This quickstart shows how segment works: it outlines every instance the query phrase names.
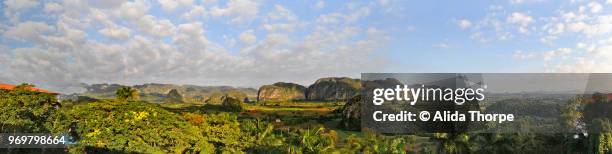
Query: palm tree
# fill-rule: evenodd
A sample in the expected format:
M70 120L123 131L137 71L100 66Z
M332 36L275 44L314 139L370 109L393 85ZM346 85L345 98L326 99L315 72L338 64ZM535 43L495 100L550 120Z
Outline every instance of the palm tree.
M335 132L324 132L327 131L324 127L320 127L317 129L308 129L303 132L300 137L300 144L304 147L307 152L317 153L321 153L321 152L325 153L325 151L334 147L335 141Z
M131 87L125 86L122 87L118 89L117 88L116 95L116 99L126 101L124 100L131 101L135 101L139 99L139 94L138 90L135 89Z

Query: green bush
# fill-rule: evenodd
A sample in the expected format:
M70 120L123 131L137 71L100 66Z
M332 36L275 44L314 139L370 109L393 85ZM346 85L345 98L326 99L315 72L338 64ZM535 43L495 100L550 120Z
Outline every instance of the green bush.
M0 127L0 133L27 132L32 133L47 132L43 124L44 124L51 113L54 112L53 105L57 103L56 99L53 95L45 93L35 92L26 89L33 85L23 84L11 90L0 90L0 123L3 127Z
M185 120L181 116L163 109L159 105L142 102L104 101L100 102L74 105L71 109L63 109L61 113L52 115L55 120L49 124L56 133L66 133L71 124L76 123L78 143L70 148L71 152L81 153L84 152L107 152L144 153L170 153L199 152L206 153L212 151L214 148L212 144L208 143L199 130Z
M225 97L224 96L223 101L222 105L223 107L226 111L235 112L239 112L244 111L243 103L239 100L231 97Z

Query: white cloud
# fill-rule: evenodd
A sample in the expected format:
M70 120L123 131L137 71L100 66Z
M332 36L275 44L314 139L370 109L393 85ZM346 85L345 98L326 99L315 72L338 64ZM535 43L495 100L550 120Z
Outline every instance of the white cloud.
M198 19L198 17L206 17L206 11L204 7L202 6L193 6L190 11L185 13L182 16L181 14L181 18L187 19L189 20Z
M342 17L342 14L335 12L336 13L332 13L321 15L319 16L316 21L319 23L326 24L334 23L338 23L340 18Z
M590 2L589 4L588 2L589 9L590 7L590 12L593 13L600 13L603 9L602 5L597 2Z
M178 4L182 6L186 6L185 7L193 5L193 2L195 1L191 0L177 0Z
M195 51L200 50L199 47L201 47L206 48L206 47L209 43L208 44L208 40L204 35L203 24L200 22L194 22L190 23L180 24L177 29L177 33L178 34L173 37L173 43L181 45L185 48L195 50Z
M193 0L158 0L158 2L161 6L161 8L165 11L169 12L173 12L179 7L190 7L194 5Z
M28 22L23 22L9 28L3 35L4 37L24 42L39 42L42 40L42 36L44 36L50 32L54 31L54 27L41 22L26 21Z
M351 11L354 11L350 13L345 16L345 21L348 22L354 22L360 19L369 15L371 11L370 7L368 6L364 6L359 8Z
M287 23L276 23L274 24L264 24L262 25L263 29L264 29L270 32L286 31L288 32L293 31L296 25Z
M519 50L514 53L513 58L519 60L525 60L534 59L532 58L536 57L536 55L532 53L526 53L522 51Z
M471 34L470 37L472 39L479 40L477 41L484 42L488 42L489 40L484 37L482 32L475 32Z
M562 23L558 23L556 24L549 29L548 28L548 33L554 35L558 35L564 33L565 29L565 25Z
M612 0L607 0L606 3L607 4L612 4Z
M115 14L127 20L134 20L138 19L142 17L147 13L150 8L148 4L146 2L142 1L135 1L133 2L127 2L122 4L118 10L115 10Z
M63 10L63 8L60 4L52 2L48 3L46 3L43 10L45 11L43 12L50 13L58 12L62 10Z
M513 4L520 4L525 2L525 0L510 0L510 3Z
M572 50L569 48L560 48L558 49L544 52L542 55L543 60L549 60L555 57L562 56L566 56L570 54Z
M281 32L279 31L289 32L293 31L295 28L299 27L301 23L300 22L297 16L292 13L291 11L284 7L280 5L275 5L275 10L269 12L264 20L264 23L262 23L261 27L269 32Z
M447 48L450 46L448 44L444 43L439 43L441 44L437 44L432 47L439 48Z
M575 21L573 22L583 21L587 19L589 17L586 14L582 13L577 14L573 12L568 12L566 13L562 13L561 17L566 21L564 22L570 22Z
M572 49L568 48L558 48L558 49L547 51L537 53L529 52L525 52L520 50L515 52L513 56L514 59L521 60L534 60L532 59L548 61L555 58L568 58L568 56L572 53Z
M257 40L256 36L254 35L254 31L252 30L247 30L240 34L239 38L242 43L247 44L251 44L256 42Z
M179 3L174 0L158 0L158 1L161 6L165 11L172 12L177 8L178 4Z
M104 8L115 8L120 6L125 2L127 2L127 0L95 0L93 1L87 1L92 4L90 5L91 7ZM139 1L143 1L141 0L136 0Z
M612 54L609 53L612 51L612 44L600 44L582 50L580 55L575 55L575 57L569 60L559 63L554 63L549 65L548 69L553 72L562 72L585 73L602 73L600 72L606 73L612 71L612 62L610 62L612 59Z
M598 16L589 21L584 21L572 22L568 23L568 30L572 32L580 32L589 37L598 36L608 34L612 32L612 15L601 15L603 16Z
M38 3L36 0L6 0L5 2L4 0L4 5L5 5L7 9L12 10L17 10L28 9L33 7L39 4Z
M20 19L19 19L22 12L31 8L35 7L39 3L35 0L7 0L3 2L5 7L4 10L4 15L10 19L10 21L14 23L19 22Z
M104 36L119 40L125 40L129 38L131 30L125 27L116 27L112 28L106 27L108 28L100 29L98 32L104 35Z
M512 4L520 4L529 3L540 2L543 0L510 0L509 3Z
M284 7L280 5L275 5L275 10L267 14L268 19L273 20L283 20L292 21L297 19L297 18L291 11Z
M225 16L231 16L234 18L230 21L233 23L241 23L251 21L255 19L258 13L258 10L259 4L253 1L249 0L230 0L227 4L225 8L218 7L216 6L211 9L211 15L216 16L214 17Z
M177 1L176 11L183 7L189 10L180 9L181 13L160 16L157 10L148 10L159 6L146 1L136 0L134 1L110 1L102 7L94 7L94 2L82 1L65 1L58 4L64 9L53 9L55 4L45 3L46 10L55 18L47 18L43 21L37 21L44 10L33 11L34 15L29 21L12 24L0 23L0 32L4 39L24 42L24 47L11 46L7 49L0 48L1 71L0 80L12 82L30 82L45 88L62 92L71 92L82 83L96 83L105 82L127 84L137 84L151 82L161 82L181 84L214 85L255 86L280 81L311 83L314 79L324 76L356 76L361 72L375 69L383 63L373 55L379 50L386 39L384 31L368 24L355 23L370 14L370 5L349 7L338 10L337 23L320 24L310 18L301 19L287 7L277 5L260 16L258 1L231 1L226 4L205 3L215 9L204 10L204 6L197 5L185 7L193 1ZM212 39L206 28L210 22L226 22L231 23L252 21L258 25L229 25L228 29L237 27L239 34L223 34L228 31L217 31L209 33L224 35L238 43L237 46L229 46L216 38ZM207 13L219 20L199 20L197 16L204 17ZM167 20L178 15L186 19ZM279 70L272 74L268 70Z
M149 35L159 37L165 37L169 36L173 34L175 30L175 26L174 25L170 20L164 19L158 19L157 17L150 15L145 15L145 16L139 19L136 24L138 25L140 31L141 31Z
M534 21L533 17L532 17L521 12L513 12L507 19L508 22L523 25L527 25L533 23Z
M524 13L520 12L514 12L509 16L507 18L507 22L512 24L516 24L519 26L518 29L519 32L524 34L529 33L529 25L534 23L535 22L534 18Z
M334 24L339 23L350 24L355 22L369 15L370 15L371 11L370 6L363 6L361 7L349 9L344 12L333 12L326 14L319 15L316 20L317 23L322 24Z
M459 21L458 20L457 24L461 29L465 29L469 28L472 24L469 20L463 19Z
M560 72L583 73L593 73L608 72L612 71L612 38L605 40L601 40L596 43L589 44L581 42L577 43L575 48L560 48L542 53L541 56L545 63L545 67L546 71L551 72Z

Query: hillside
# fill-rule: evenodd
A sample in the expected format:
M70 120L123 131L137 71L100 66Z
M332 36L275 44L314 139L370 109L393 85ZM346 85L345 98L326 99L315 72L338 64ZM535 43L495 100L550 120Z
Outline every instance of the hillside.
M214 94L222 93L235 92L237 91L246 94L247 97L254 100L257 96L257 90L252 88L239 88L228 86L207 86L185 85L164 84L154 83L147 84L137 85L131 86L137 89L140 93L142 99L153 102L168 102L166 98L169 92L175 90L181 95L184 102L198 103L202 103L209 98ZM86 90L82 95L100 99L111 98L115 97L115 91L123 85L115 84L105 84L97 84L85 85L84 87Z

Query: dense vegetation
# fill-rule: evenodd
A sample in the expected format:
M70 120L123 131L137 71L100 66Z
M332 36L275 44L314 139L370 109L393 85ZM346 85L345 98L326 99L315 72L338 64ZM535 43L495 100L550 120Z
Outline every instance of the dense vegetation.
M542 107L551 108L562 115L556 122L572 133L537 134L528 129L535 126L529 118L519 120L513 128L520 129L522 133L438 133L407 135L390 135L380 134L367 130L350 131L342 128L342 110L351 107L344 107L342 103L299 102L273 102L245 103L238 99L225 96L220 97L221 104L208 104L168 103L162 104L140 101L134 89L124 87L117 90L115 99L89 99L81 101L61 101L61 108L54 108L56 100L52 95L29 91L22 88L0 92L0 120L2 133L17 132L35 132L59 134L69 134L77 144L71 145L66 149L58 149L52 152L86 153L114 152L123 153L407 153L411 152L428 153L555 153L563 152L574 153L610 153L612 148L612 126L607 112L611 106L608 98L593 99L578 97L559 105L543 105L536 103L519 103L515 106L491 105L490 109L517 110ZM4 149L0 152L39 152L41 149ZM550 113L536 113L547 119ZM522 112L537 112L542 110L533 109ZM598 114L588 113L593 111L604 112Z

